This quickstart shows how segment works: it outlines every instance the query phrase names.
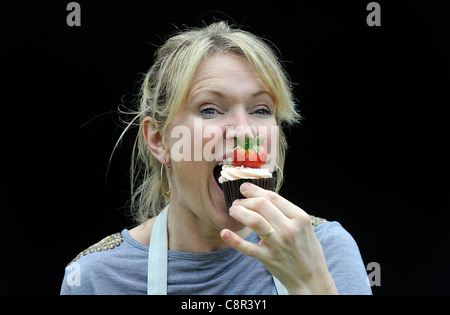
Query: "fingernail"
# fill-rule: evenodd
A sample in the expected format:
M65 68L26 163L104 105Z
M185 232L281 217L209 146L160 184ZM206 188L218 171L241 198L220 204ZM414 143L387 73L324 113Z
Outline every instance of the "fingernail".
M230 238L231 234L227 231L226 231L222 233L222 239L227 240Z
M237 205L242 201L239 199L237 199L235 200L234 201L232 205L234 206Z
M245 184L242 184L240 188L241 192L245 192L250 187L247 183L243 183Z

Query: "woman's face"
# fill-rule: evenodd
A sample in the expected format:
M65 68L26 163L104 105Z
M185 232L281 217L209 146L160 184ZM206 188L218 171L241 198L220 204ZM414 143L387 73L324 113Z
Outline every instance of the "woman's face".
M226 228L237 231L243 229L243 225L230 217L226 206L223 192L217 181L220 169L219 162L233 156L235 137L256 136L266 129L263 146L270 150L272 142L271 132L276 125L274 100L260 78L246 58L234 53L217 53L208 57L199 67L193 79L185 101L168 129L168 137L171 160L171 206L180 207L200 219L202 223L219 230Z

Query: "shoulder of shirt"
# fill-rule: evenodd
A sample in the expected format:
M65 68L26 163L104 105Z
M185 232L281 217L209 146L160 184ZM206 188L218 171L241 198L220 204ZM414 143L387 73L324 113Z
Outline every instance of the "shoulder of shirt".
M113 250L121 246L121 245L124 241L122 233L119 232L108 236L104 238L100 241L96 243L79 253L68 265L69 265L85 256L94 254L100 252Z
M321 227L315 229L316 235L319 240L324 248L327 247L338 247L342 252L344 248L351 249L358 249L358 245L353 237L339 222L335 221L327 221L327 223L319 226Z

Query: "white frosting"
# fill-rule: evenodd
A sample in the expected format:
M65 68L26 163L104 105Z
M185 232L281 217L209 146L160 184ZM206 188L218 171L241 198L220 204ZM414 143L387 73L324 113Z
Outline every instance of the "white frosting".
M271 178L273 174L266 169L248 168L243 166L237 167L230 165L223 165L222 168L221 175L218 180L220 184L221 183L225 182L230 180L245 179Z

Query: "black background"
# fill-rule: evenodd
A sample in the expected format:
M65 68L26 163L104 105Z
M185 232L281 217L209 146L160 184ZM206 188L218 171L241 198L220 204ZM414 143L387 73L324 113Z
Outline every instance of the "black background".
M132 107L142 74L152 65L154 51L168 35L183 25L199 26L216 18L229 20L269 40L277 46L293 82L303 120L301 125L288 132L289 150L282 195L311 214L340 222L356 239L365 263L378 262L381 267L381 287L372 287L375 294L417 294L450 293L447 283L450 279L448 250L449 192L448 116L450 77L450 56L448 11L440 4L427 1L381 1L381 27L369 27L366 23L368 1L297 1L287 4L280 2L209 2L205 4L186 2L81 1L81 27L69 27L66 23L68 1L30 1L2 4L1 16L2 48L2 91L1 98L2 162L0 199L2 230L1 243L1 293L58 294L66 264L82 250L110 234L132 226L128 213L130 155L134 134L127 134L109 162L112 150L123 128L117 113L118 104Z

